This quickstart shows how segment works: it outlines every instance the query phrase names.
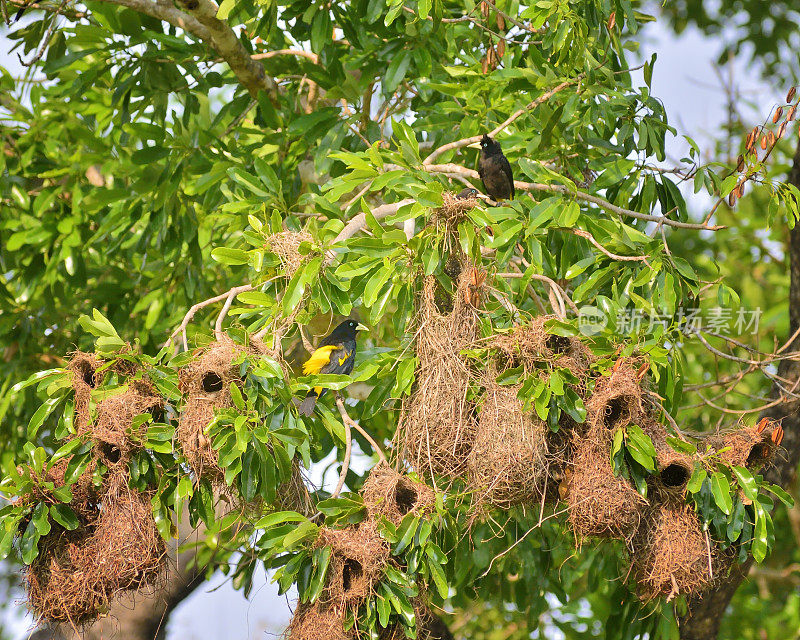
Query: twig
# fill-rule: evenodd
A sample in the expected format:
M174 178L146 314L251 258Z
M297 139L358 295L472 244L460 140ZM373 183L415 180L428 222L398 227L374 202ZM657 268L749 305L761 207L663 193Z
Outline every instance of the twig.
M227 137L233 129L237 127L246 116L258 103L256 99L253 99L247 106L229 125L224 132L223 137Z
M47 31L35 56L30 61L25 62L19 54L17 54L20 62L26 67L30 67L42 58L53 35L59 16L63 10L67 3L67 0L62 0L59 6L54 13L51 23L48 27Z
M701 230L718 230L724 228L724 226L701 223L689 223L673 220L660 215L646 214L615 205L602 198L563 185L553 184L531 183L520 181L514 181L515 187L522 191L536 191L559 194L573 197L579 200L595 204L601 208L615 214L646 221L659 223L678 228ZM422 165L424 170L433 173L460 174L478 180L479 176L477 171L452 163Z
M315 64L319 64L319 57L316 53L301 50L289 49L282 49L280 50L276 50L254 54L249 57L254 60L260 60L267 59L279 56L293 56L304 57L310 60Z
M228 295L222 308L216 320L214 331L216 340L219 341L223 340L224 334L222 328L223 321L229 310L236 293L232 290Z
M299 330L300 335L303 345L307 352L312 353L314 352L314 347L305 334L304 326L300 325Z
M347 412L341 397L337 397L336 403L343 421L359 432L370 444L376 452L381 462L388 464L388 461L382 449L371 435L368 434L360 425L351 418Z
M604 254L614 260L623 261L647 261L647 255L635 256L624 256L613 253L603 247L590 232L575 228L556 227L555 230L566 232L586 239Z
M189 323L197 312L201 309L215 303L226 299L230 296L232 297L246 291L252 290L253 286L248 284L235 287L226 292L195 304L188 310L181 323L169 337L164 345L172 343L175 337L185 330Z
M538 106L563 89L578 82L585 74L581 74L575 78L561 83L552 89L541 95L524 107L516 111L503 122L488 133L489 137L494 137L522 115ZM478 135L448 143L439 147L430 153L423 161L423 165L431 165L436 158L448 151L465 147L482 139L482 135Z
M579 316L580 312L577 306L569 297L561 286L550 278L541 274L531 274L531 279L540 281L549 285L551 291L555 291L557 298L566 303L575 314ZM525 277L525 273L507 272L497 273L496 276L506 278L521 279Z
M336 237L331 244L335 245L351 237L366 226L366 215L362 212L353 217L345 226ZM372 210L372 216L377 220L381 219L395 213L402 207L415 202L413 199L405 199L395 203L382 205ZM323 263L324 266L328 266L332 263L336 256L336 252L331 249L326 252L326 256Z

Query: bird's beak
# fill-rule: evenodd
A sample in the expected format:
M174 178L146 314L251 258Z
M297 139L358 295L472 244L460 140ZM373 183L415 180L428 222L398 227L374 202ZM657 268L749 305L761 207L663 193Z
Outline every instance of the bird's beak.
M369 331L368 327L360 323L359 323L356 328L356 331Z
M467 148L470 148L481 149L481 146L479 142L475 142L468 145L467 144Z

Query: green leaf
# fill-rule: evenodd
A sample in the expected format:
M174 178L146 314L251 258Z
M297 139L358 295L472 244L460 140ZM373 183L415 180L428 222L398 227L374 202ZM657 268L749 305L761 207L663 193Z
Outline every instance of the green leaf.
M694 468L687 486L688 493L696 493L700 491L707 476L707 472L705 468L698 464Z
M269 196L268 192L264 190L264 186L257 177L238 167L232 167L227 170L228 174L235 182L243 187L248 191L258 197L265 198Z
M789 494L779 486L772 484L764 484L763 488L772 493L785 505L791 509L794 505L794 500L790 494Z
M44 503L40 501L34 509L31 521L41 535L46 535L50 532L51 528L49 520L49 507Z
M235 381L231 381L229 388L231 397L234 404L236 408L240 411L244 411L246 407L244 399L241 392L238 387Z
M260 519L253 525L255 529L267 529L276 525L294 522L301 522L307 520L306 516L294 511L282 511L269 514Z
M768 527L767 520L770 516L765 511L762 505L757 501L753 503L755 516L755 524L751 549L751 552L756 562L761 563L766 557L768 553Z
M391 95L397 88L404 78L411 61L411 51L404 49L395 54L387 68L386 72L383 78L383 90L386 95Z
M733 466L732 469L734 475L745 496L752 501L757 500L758 494L758 488L755 480L750 472L746 468L739 466Z
M712 494L717 505L724 514L730 515L732 511L733 505L730 489L730 485L728 480L722 472L717 471L712 474L710 482Z
M211 255L214 260L222 264L233 265L241 265L248 264L249 260L249 255L245 250L222 247L217 247L211 251Z
M68 530L74 530L81 524L73 510L67 504L57 504L50 507L50 512L53 519L64 528Z
M45 420L50 414L61 400L63 398L52 398L45 401L36 411L33 415L28 425L27 434L29 440L34 439L39 429Z
M20 549L23 561L25 564L30 565L37 556L38 554L38 542L41 534L39 532L32 519L29 523L20 541Z

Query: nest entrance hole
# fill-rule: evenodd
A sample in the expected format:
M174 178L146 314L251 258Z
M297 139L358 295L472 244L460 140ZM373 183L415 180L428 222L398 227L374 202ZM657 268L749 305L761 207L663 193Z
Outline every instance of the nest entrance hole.
M746 466L749 468L757 466L770 458L772 454L771 447L767 442L763 441L755 444L751 449L746 460Z
M570 350L571 344L570 340L566 337L552 334L546 338L546 347L555 354L565 354Z
M633 398L625 396L617 396L609 400L604 408L603 421L606 427L610 429L620 424L628 422L632 415L630 407L634 401Z
M671 463L663 468L660 472L660 477L662 482L666 487L673 488L683 488L689 481L691 474L691 470L683 464L677 463Z
M403 516L411 512L417 505L419 496L417 490L409 483L405 479L401 479L397 484L395 490L395 500L399 512Z
M221 376L215 372L211 371L206 373L202 376L201 384L204 391L208 393L218 392L223 389L223 381Z
M82 368L81 376L83 380L89 387L94 388L96 383L95 382L95 373L94 369L90 367L87 362Z
M122 453L119 447L108 442L100 441L98 444L98 450L104 459L112 464L116 464L122 459Z
M352 586L360 580L363 576L364 572L362 564L357 560L353 558L348 558L344 560L342 572L342 586L345 594L349 592Z

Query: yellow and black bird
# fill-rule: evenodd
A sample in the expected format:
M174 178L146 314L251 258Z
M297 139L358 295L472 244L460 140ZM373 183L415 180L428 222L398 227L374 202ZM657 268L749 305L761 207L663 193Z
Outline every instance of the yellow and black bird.
M357 332L368 328L352 319L351 318L340 323L328 336L323 339L309 358L303 365L303 375L329 374L349 375L353 370L357 345L356 338ZM326 390L322 387L316 387L309 391L305 398L298 407L298 411L301 415L312 416L317 400Z
M479 144L481 150L478 165L478 172L487 194L496 201L507 199L513 199L515 192L512 169L499 144L485 133Z

